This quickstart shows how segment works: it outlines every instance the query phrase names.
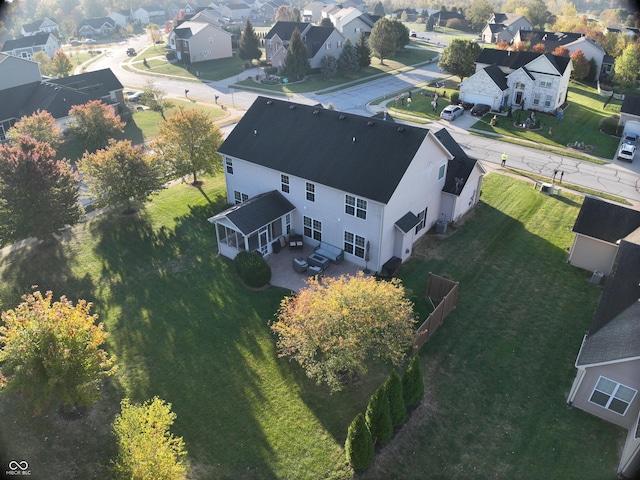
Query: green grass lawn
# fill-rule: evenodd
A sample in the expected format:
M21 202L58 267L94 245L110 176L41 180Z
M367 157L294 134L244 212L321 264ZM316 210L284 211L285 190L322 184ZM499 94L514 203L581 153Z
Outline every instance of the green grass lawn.
M130 139L134 145L145 143L153 139L157 134L159 124L163 121L160 113L148 109L140 111L134 111L125 126L124 132L116 137L118 140L123 139ZM229 116L229 112L222 109L216 106L189 101L171 99L172 105L164 114L167 118L171 115L173 111L181 106L187 109L198 109L206 112L212 120L218 121ZM81 158L85 150L80 142L70 141L64 143L57 149L57 158L66 158L74 162Z
M19 427L0 430L0 441L9 456L27 460L34 475L46 472L47 478L106 478L106 467L116 451L110 427L122 396L139 402L157 395L172 404L177 419L172 432L184 437L193 478L240 479L284 479L353 478L344 464L343 445L348 425L388 373L389 367L376 364L366 378L335 395L309 381L295 364L278 358L268 324L286 291L275 287L250 291L241 285L229 260L217 256L214 227L205 220L226 206L223 177L206 177L202 190L180 183L158 194L144 212L129 217L112 212L75 227L58 246L26 248L0 259L0 301L4 309L13 307L32 285L74 299L90 299L110 335L107 348L118 356L119 372L106 386L104 398L77 421L62 421L55 412L35 419L26 403L13 395L0 399L0 417ZM427 388L426 400L391 445L379 452L376 466L361 478L438 478L612 478L623 431L578 411L566 409L565 398L574 375L573 360L592 317L601 288L587 283L587 273L566 265L566 250L581 198L563 194L562 198L541 195L524 182L493 174L486 177L481 206L453 235L430 236L416 248L416 256L399 272L423 319L427 312L423 295L429 270L460 281L459 305L421 352Z
M240 74L244 69L244 61L236 56L229 58L200 62L189 66L178 63L172 63L167 60L164 55L162 49L157 49L149 48L143 53L137 53L136 62L131 64L130 68L137 69L146 72L158 73L178 76L195 81L207 80L212 81L219 81ZM149 68L145 67L140 59L146 57Z

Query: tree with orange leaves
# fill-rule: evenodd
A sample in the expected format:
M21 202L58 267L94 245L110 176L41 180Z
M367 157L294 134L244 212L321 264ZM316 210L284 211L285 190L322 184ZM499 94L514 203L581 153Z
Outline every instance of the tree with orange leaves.
M412 345L414 332L414 320L413 305L405 296L404 289L399 280L379 281L360 273L355 276L342 276L338 278L323 278L322 283L315 279L310 279L307 286L296 295L284 298L271 328L278 336L277 344L279 355L296 360L305 370L309 377L327 384L332 391L340 390L345 381L367 372L367 361L374 357L389 360L395 365L399 365Z

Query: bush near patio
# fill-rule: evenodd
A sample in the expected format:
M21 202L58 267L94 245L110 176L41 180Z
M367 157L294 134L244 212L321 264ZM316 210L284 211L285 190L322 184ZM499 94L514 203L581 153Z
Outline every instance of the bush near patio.
M0 398L0 418L9 418L21 428L0 429L0 441L7 456L21 458L29 451L30 469L51 478L109 478L103 467L118 453L110 428L124 396L137 403L157 395L170 402L177 417L172 432L183 439L197 478L270 479L353 479L353 471L345 465L344 443L349 422L365 407L372 392L386 379L391 367L378 363L360 383L333 395L310 380L296 364L279 358L268 323L287 291L275 287L257 291L241 288L231 262L216 255L215 229L205 220L227 207L223 177L207 177L202 191L181 183L159 193L141 216L104 215L72 229L55 249L24 248L0 259L0 300L5 309L18 303L20 294L33 283L76 298L92 298L110 336L109 347L119 358L120 372L104 386L105 395L86 415L70 423L54 415L35 420L16 394ZM458 279L464 291L455 310L421 352L420 357L427 395L395 438L375 459L375 467L360 475L359 479L423 478L426 471L431 478L474 477L529 478L596 479L611 478L618 460L617 446L627 432L578 411L566 409L565 397L575 373L573 365L583 334L590 324L601 288L588 283L588 275L566 264L566 249L582 198L563 192L563 197L549 197L512 178L490 174L484 179L481 205L456 233L442 238L428 236L414 249L415 255L399 272L415 305L420 306L429 270ZM420 318L429 313L419 307Z
M271 278L271 269L264 258L260 254L256 252L241 251L236 256L234 260L235 267L238 274L242 280L248 287L259 288L268 284Z

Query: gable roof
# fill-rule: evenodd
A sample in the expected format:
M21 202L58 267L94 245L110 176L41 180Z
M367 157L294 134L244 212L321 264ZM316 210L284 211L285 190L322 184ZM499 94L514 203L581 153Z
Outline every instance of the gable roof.
M257 195L246 201L231 207L224 211L209 219L209 222L214 223L222 218L228 218L244 235L248 235L288 213L295 210L295 206L288 200L277 190L268 192Z
M464 151L445 128L443 128L434 134L443 145L455 158L448 161L445 183L443 188L443 192L449 193L457 196L461 193L473 170L478 163L476 159L468 157Z
M605 53L603 48L591 39L580 33L568 32L549 32L542 30L519 30L518 34L521 40L521 41L530 42L531 46L542 43L547 51L551 52L558 47L572 44L581 40L587 42L598 50L604 55Z
M617 205L607 202L598 198L586 196L577 217L572 232L587 236L613 244L630 234L640 227L640 211Z
M31 36L26 36L11 40L7 40L2 47L2 51L12 51L16 49L22 48L26 48L38 46L46 45L50 37L52 37L57 40L57 37L51 33L44 32Z
M286 41L290 40L293 33L296 29L301 33L311 24L303 22L289 22L279 21L275 23L275 24L266 35L264 39L270 39L277 35L281 40Z
M640 296L640 232L636 232L628 239L622 240L617 253L611 275L608 279L589 331L577 360L577 365L581 365L605 362L636 357L640 357L640 304L638 300Z
M258 97L218 150L222 153L274 170L382 203L387 203L393 194L420 147L430 131L423 128L395 124L346 113L264 97ZM282 137L282 132L286 132L288 142L278 142L273 140Z
M334 27L324 27L312 25L304 33L303 40L306 45L309 52L309 58L313 58L322 47L325 42L335 29Z
M509 88L507 83L506 76L502 70L496 65L489 65L483 69L485 72L491 79L500 89L501 91L505 91Z
M46 17L45 18L26 24L25 23L22 27L23 31L28 33L31 32L35 32L39 31L43 24L47 22L57 25L57 22Z
M571 60L567 57L557 56L550 53L541 53L526 51L513 51L484 48L476 59L476 63L492 65L496 65L516 70L527 65L541 56L545 56L558 72L560 75L564 74Z
M634 115L640 115L640 97L629 95L625 95L621 108L621 113L624 113Z

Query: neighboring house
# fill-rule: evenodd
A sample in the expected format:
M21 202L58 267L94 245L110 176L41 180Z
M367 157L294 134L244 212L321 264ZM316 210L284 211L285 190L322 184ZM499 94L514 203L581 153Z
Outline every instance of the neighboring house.
M466 102L488 104L495 110L504 107L519 107L548 112L554 112L566 102L572 66L570 58L544 53L521 51L512 52L507 50L489 49L484 48L476 60L476 72L460 85L460 99Z
M606 276L610 275L619 246L620 241L640 228L640 211L613 204L594 197L586 197L583 203L573 228L575 236L568 260L569 264L591 271L599 271Z
M224 30L216 25L202 21L196 21L190 20L182 23L177 27L172 30L167 39L169 48L176 53L176 58L184 63L189 64L222 58L229 58L233 55L232 50L231 33Z
M227 3L220 5L220 10L224 16L232 20L243 20L249 18L251 15L251 7L244 3Z
M319 23L322 18L322 10L326 7L326 3L319 1L315 1L306 5L301 12L303 22L310 23Z
M172 3L167 9L169 19L180 18L181 14L184 17L195 14L199 8L196 3Z
M116 22L110 17L100 17L98 18L85 19L77 26L78 36L81 38L87 38L106 37L114 34L116 30Z
M361 33L370 34L374 23L369 16L365 15L359 10L352 7L340 9L332 13L328 13L322 14L329 18L338 32L340 32L345 39L350 39L354 46L359 38Z
M150 5L146 6L142 6L132 12L132 19L137 23L143 26L150 24L163 25L166 20L167 20L165 11L163 7L154 5Z
M76 105L81 105L93 100L99 100L112 107L116 112L119 105L124 105L124 98L122 92L123 86L110 69L104 69L62 78L43 81L39 80L0 90L0 141L5 140L6 126L11 126L22 117L31 115L39 110L48 111L54 118L56 123L64 129L70 119L69 110ZM0 72L3 66L0 62Z
M324 242L344 250L345 260L380 272L388 260L406 260L411 254L413 246L443 215L443 192L448 182L447 169L454 156L430 130L287 101L258 97L219 149L224 165L228 202L236 205L208 220L216 225L219 252L232 259L241 250L258 251L265 255L272 253L272 243L280 237L296 232L303 235L305 242L314 245ZM468 188L479 192L481 168L464 180L461 192ZM370 244L370 259L365 263L365 247Z
M611 274L606 283L589 330L582 342L575 364L577 371L567 399L568 405L582 410L604 420L624 428L628 431L617 470L619 478L638 478L640 471L640 395L640 313L640 228L620 240ZM613 450L617 445L602 446Z
M116 26L125 29L132 21L131 11L128 8L123 10L119 10L111 12L108 16L112 19Z
M6 41L2 46L1 51L10 55L22 58L31 59L36 52L42 51L46 53L49 58L53 58L55 52L61 49L60 43L57 37L51 33L39 33L39 34Z
M18 57L4 53L0 53L0 90L2 90L17 86L42 80L39 64L34 61Z
M45 17L44 19L40 20L27 24L26 24L21 27L21 32L23 36L32 36L41 33L54 33L59 36L59 25L55 21Z
M500 41L505 41L509 43L513 41L514 37L519 30L530 30L534 27L526 18L518 14L512 13L493 13L488 20L487 25L481 30L481 36L485 43L497 43Z
M623 127L623 133L635 133L640 135L640 97L633 96L627 94L624 98L620 111L619 126Z
M401 8L395 10L390 14L391 18L396 19L401 19L402 15L406 13L407 19L409 21L415 21L416 18L419 12L413 8Z
M539 44L544 45L545 51L551 53L558 47L566 47L570 55L579 50L581 50L587 60L594 60L596 64L596 79L602 74L609 74L613 69L612 57L606 54L605 50L593 40L579 33L565 32L549 32L537 30L519 30L514 37L514 43L524 42L529 44L529 49Z
M293 32L297 29L300 33L303 41L307 48L309 61L312 68L320 68L322 58L326 55L331 55L338 59L343 47L345 38L335 28L315 26L308 23L299 22L277 22L265 36L265 42L266 60L274 66L279 68L283 66L286 56L286 52Z
M466 26L468 22L466 20L464 16L461 11L440 11L432 15L435 21L435 25L438 26L445 27L448 21L453 19L460 20Z

